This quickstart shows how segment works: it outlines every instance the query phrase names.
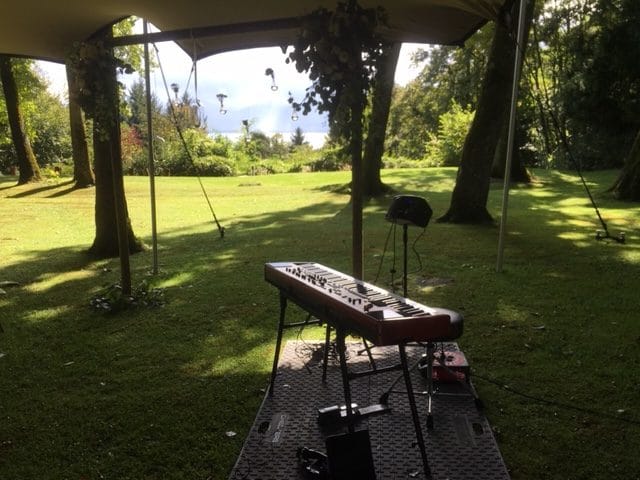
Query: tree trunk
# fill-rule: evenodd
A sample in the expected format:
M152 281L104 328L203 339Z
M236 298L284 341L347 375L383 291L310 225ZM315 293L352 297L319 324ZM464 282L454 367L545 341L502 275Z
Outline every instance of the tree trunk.
M94 127L93 141L94 145L96 198L95 205L95 218L96 232L94 240L89 252L97 257L102 258L117 257L120 253L121 247L124 246L124 252L135 253L143 250L143 245L133 232L124 195L124 190L122 186L122 168L120 154L119 140L104 140ZM121 244L118 230L119 210L123 215L122 228L127 245ZM119 138L120 128L116 125L112 134L118 136L110 138ZM100 122L97 118L95 122L97 126Z
M518 183L531 183L531 178L523 163L519 150L519 146L522 145L523 135L516 125L516 134L511 165L511 181ZM504 179L505 166L507 154L508 134L508 117L497 147L492 166L491 177L495 179Z
M13 142L17 155L19 174L18 184L24 184L41 180L41 176L39 168L24 127L24 122L20 108L20 104L19 97L11 60L9 56L0 54L0 79L2 83L5 99L7 114Z
M475 116L465 141L460 165L449 209L438 221L456 223L489 224L494 221L486 208L490 186L491 169L498 144L503 131L504 119L508 117L513 77L513 68L515 56L515 41L509 26L497 21L477 108ZM517 1L512 10L513 26L518 18L518 5ZM533 15L527 15L526 29L528 29ZM534 2L530 1L528 9L532 12Z
M614 184L610 189L618 199L630 201L640 201L640 130L636 137L630 152L626 160L620 175Z
M376 73L371 110L364 150L363 165L363 195L373 197L383 194L388 190L381 180L380 173L382 166L382 157L384 150L384 143L387 123L389 115L395 72L401 45L400 43L395 43L386 49L381 65Z
M95 102L105 108L96 109L93 133L96 192L95 219L96 225L96 236L89 252L99 257L109 257L120 256L121 270L121 285L123 294L127 295L131 293L131 283L129 254L143 250L143 243L134 235L128 214L123 182L119 117L118 107L119 103L116 70L109 58L103 61L96 61L95 68L104 83L96 94ZM106 30L106 36L111 34L110 28Z
M75 91L78 87L77 86L76 76L67 68L67 79L69 91L69 111L73 161L74 167L74 179L76 188L83 188L95 185L95 177L90 162L82 110L76 99Z

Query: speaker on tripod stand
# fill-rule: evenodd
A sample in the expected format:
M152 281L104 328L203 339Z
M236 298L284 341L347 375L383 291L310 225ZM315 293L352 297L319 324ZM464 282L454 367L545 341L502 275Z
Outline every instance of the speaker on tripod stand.
M394 197L385 217L391 223L402 225L403 229L403 297L407 297L407 261L408 229L409 225L424 228L426 228L432 216L433 212L426 200L422 197L409 195L399 195Z

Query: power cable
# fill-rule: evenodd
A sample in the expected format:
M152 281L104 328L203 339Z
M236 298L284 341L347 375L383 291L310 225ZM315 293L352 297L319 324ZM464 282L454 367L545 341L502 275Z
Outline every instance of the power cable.
M640 426L640 420L610 414L605 412L586 408L561 402L556 400L539 397L520 390L515 389L501 381L479 374L474 369L471 376L493 385L509 393L543 404L560 408L567 410L571 410L586 414L593 416L601 417L637 426Z

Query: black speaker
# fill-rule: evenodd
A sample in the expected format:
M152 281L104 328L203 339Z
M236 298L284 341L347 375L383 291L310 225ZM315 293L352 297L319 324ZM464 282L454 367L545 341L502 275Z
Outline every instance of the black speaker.
M370 439L368 430L360 430L352 432L327 437L325 441L326 445L330 478L333 480L376 480L375 469L371 450Z
M426 228L433 213L431 208L425 199L421 197L408 195L399 195L394 197L392 202L385 216L388 221L399 224L406 224Z

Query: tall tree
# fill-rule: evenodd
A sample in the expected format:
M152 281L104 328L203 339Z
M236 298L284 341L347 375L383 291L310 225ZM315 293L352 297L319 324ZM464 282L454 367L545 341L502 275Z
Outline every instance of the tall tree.
M401 45L400 43L395 43L385 47L373 80L374 85L372 94L371 111L369 118L363 157L363 195L373 197L383 194L387 190L381 180L380 173L384 148L386 129L389 116L392 94L394 86L394 78Z
M293 133L290 138L290 142L292 146L301 146L307 143L302 129L300 127L296 127Z
M95 176L90 161L89 153L82 109L77 100L78 95L77 90L79 87L75 76L68 66L66 70L69 93L69 101L68 105L71 137L72 145L72 155L74 168L73 173L76 188L83 188L95 185Z
M574 0L570 2L546 2L544 11L539 17L538 32L545 48L541 56L544 62L551 107L561 130L568 133L573 156L584 169L621 167L632 145L640 124L640 101L637 93L640 89L640 32L637 26L640 21L640 3L636 0ZM556 158L558 166L577 167L566 161L572 157L560 150Z
M115 57L113 51L107 45L112 36L111 28L105 28L90 41L80 44L69 60L79 83L78 94L78 101L88 116L94 120L93 136L94 158L96 177L96 204L95 208L96 236L89 252L100 257L120 256L121 268L121 286L124 295L131 294L131 282L129 254L143 250L143 244L133 233L127 207L124 190L120 136L119 87L116 76L117 69L130 71L130 67Z
M635 201L640 201L640 130L637 135L632 148L627 158L624 166L617 180L611 189L616 197L622 200Z
M308 16L286 62L294 62L298 72L308 72L314 83L308 89L304 100L299 105L290 99L294 107L305 114L315 107L321 112L328 112L330 123L344 125L344 136L348 143L352 169L351 182L353 276L363 278L363 253L362 218L363 200L362 177L363 115L373 75L379 65L383 42L376 32L376 27L385 22L384 13L381 9L364 9L353 0L344 3L338 3L334 12L321 8Z
M7 114L13 141L17 156L19 171L19 176L18 183L23 184L31 182L40 181L41 177L40 171L28 137L25 130L25 126L20 107L20 102L11 59L9 56L0 54L0 80L2 84L5 99Z
M512 21L508 23L497 21L488 60L487 67L474 119L465 141L460 166L448 211L438 220L442 222L461 223L493 223L493 218L486 208L489 193L491 170L496 149L504 127L504 119L508 114L513 76L514 55L516 46L513 35L518 15L518 5L516 1L511 17ZM530 15L525 29L529 28L532 15Z
M493 27L490 23L466 41L463 48L448 46L432 46L427 49L420 49L413 55L413 61L416 66L425 64L418 76L404 87L394 89L386 143L387 152L392 155L421 159L428 154L427 150L428 138L438 133L441 115L452 112L454 104L470 111L477 102L483 75L486 70L486 59L493 32Z

